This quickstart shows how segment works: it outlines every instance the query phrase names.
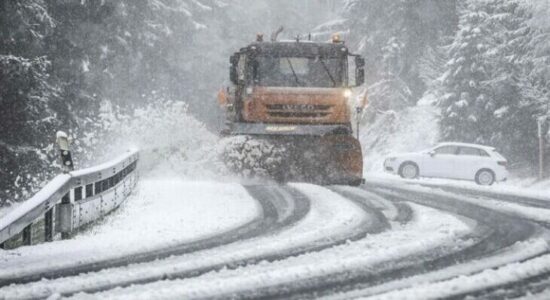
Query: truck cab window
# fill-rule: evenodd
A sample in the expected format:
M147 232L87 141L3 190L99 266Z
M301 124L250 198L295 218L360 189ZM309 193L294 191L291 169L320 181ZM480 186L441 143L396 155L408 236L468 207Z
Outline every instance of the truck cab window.
M299 57L283 57L265 56L257 58L258 67L256 76L258 85L263 86L281 87L285 86L302 87L325 87L329 88L342 86L344 79L343 73L345 60L341 58Z

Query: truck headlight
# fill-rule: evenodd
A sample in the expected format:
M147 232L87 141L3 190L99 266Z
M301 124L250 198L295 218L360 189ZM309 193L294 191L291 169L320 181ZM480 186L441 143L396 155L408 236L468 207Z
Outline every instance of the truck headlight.
M352 95L352 91L349 89L345 89L343 93L344 97L346 98L350 98Z

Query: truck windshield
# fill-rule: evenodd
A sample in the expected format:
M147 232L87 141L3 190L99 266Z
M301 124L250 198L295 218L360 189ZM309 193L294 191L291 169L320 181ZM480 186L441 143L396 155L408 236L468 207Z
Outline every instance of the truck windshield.
M343 85L343 58L322 58L318 57L314 58L300 57L270 57L266 56L257 58L257 67L255 77L255 81L257 85L264 86L281 87L285 86L298 87L337 87Z

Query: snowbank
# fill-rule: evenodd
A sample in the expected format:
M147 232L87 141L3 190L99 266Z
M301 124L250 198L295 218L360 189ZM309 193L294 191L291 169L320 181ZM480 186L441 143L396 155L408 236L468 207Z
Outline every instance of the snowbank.
M178 179L154 180L150 179L139 182L136 195L130 197L120 209L95 226L72 239L0 252L0 276L6 278L13 274L25 274L54 267L70 266L120 257L188 242L228 231L251 221L261 213L261 209L255 200L251 198L242 186L231 184L196 182L188 182Z

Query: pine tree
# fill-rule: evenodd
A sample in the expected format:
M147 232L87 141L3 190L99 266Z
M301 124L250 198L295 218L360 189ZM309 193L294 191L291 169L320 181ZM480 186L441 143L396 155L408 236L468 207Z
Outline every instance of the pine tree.
M59 108L58 97L58 88L50 79L50 63L47 58L40 55L43 51L45 37L53 31L55 24L46 9L45 3L41 0L26 0L22 1L3 1L0 6L0 75L0 206L9 199L10 201L26 196L46 178L50 176L54 169L50 163L53 156L52 138L55 134L56 127L60 125L55 108Z
M363 1L359 0L347 0L346 5L346 15L351 32L350 37L352 48L358 48L365 57L367 62L367 82L370 86L369 93L372 107L399 109L406 106L414 105L427 89L429 83L424 80L426 76L421 73L423 69L420 64L427 53L434 53L430 49L437 47L443 37L452 33L456 25L455 11L456 7L455 1L409 0L386 1L380 0Z
M461 15L458 32L450 49L451 60L447 64L448 68L443 80L445 97L439 102L442 109L442 131L444 139L478 143L496 146L513 160L521 159L526 160L533 158L536 124L533 116L537 114L537 105L536 92L526 80L526 64L529 60L527 46L532 37L527 22L531 16L519 5L519 1L499 0L468 1Z

